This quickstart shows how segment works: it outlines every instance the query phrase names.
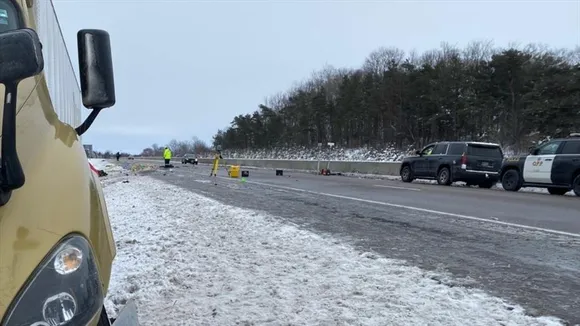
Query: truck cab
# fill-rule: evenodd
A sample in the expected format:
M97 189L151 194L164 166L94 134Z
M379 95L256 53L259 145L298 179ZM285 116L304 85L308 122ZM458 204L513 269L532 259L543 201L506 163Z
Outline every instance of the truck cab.
M103 193L98 178L90 169L82 143L82 137L101 110L115 105L115 97L109 34L101 30L80 30L77 35L79 58L80 86L75 75L51 0L0 0L0 75L2 111L0 166L0 326L36 325L109 325L103 305L109 283L112 264L116 250ZM81 103L91 111L87 119L81 123Z
M503 188L508 191L517 191L523 187L533 187L546 188L550 194L557 195L563 195L572 190L576 196L580 196L580 133L572 133L569 137L550 140L536 147L531 148L529 154L509 157L505 159L502 165L501 180Z

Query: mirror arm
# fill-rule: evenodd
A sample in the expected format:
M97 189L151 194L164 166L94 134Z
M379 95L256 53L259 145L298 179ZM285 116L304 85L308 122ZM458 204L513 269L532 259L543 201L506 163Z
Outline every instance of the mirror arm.
M80 136L86 132L90 127L102 109L100 108L94 108L89 115L82 124L75 129L77 133L78 136Z
M16 145L16 107L17 91L19 80L5 84L5 97L2 127L2 133L0 157L0 206L6 205L11 196L12 191L23 186L25 182L25 176L20 162L18 157Z

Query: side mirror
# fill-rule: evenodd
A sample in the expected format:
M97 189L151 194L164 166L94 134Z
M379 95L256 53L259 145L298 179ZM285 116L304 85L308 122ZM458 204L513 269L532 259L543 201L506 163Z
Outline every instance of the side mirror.
M417 150L416 152L415 150L415 154L419 156L421 156L421 151Z
M12 30L0 33L0 83L4 84L13 83L17 83L23 79L37 75L42 72L44 65L41 43L37 34L34 30L26 28L22 29Z
M0 206L4 206L11 198L12 191L21 188L25 183L25 175L21 165L16 147L16 116L18 84L22 80L39 74L44 69L44 63L41 43L37 34L31 29L18 29L0 33L0 81L5 87L4 103L2 115L1 148L0 169Z
M531 146L530 148L529 146L529 153L532 155L536 155L538 151L538 150L535 146Z
M80 81L81 85L83 105L90 109L101 109L113 106L116 103L110 37L106 31L93 29L85 29L79 31L77 35L79 62Z

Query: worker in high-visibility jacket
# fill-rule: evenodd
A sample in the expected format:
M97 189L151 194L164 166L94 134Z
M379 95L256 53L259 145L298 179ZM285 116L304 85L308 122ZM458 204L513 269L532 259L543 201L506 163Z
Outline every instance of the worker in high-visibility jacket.
M172 159L172 154L171 150L167 147L166 146L163 153L163 157L165 161L165 165L168 166L170 163L171 157Z

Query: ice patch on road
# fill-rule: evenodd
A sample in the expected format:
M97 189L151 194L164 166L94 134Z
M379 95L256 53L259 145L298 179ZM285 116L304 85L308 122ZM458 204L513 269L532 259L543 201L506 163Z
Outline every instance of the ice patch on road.
M435 274L371 253L360 253L344 241L306 231L273 216L230 206L148 177L130 177L129 182L107 185L104 189L118 249L106 303L107 310L113 317L127 300L136 299L141 325L184 325L287 324L310 325L322 324L409 325L561 325L556 318L526 316L520 306L510 306L503 301L480 290L447 285L436 279Z

